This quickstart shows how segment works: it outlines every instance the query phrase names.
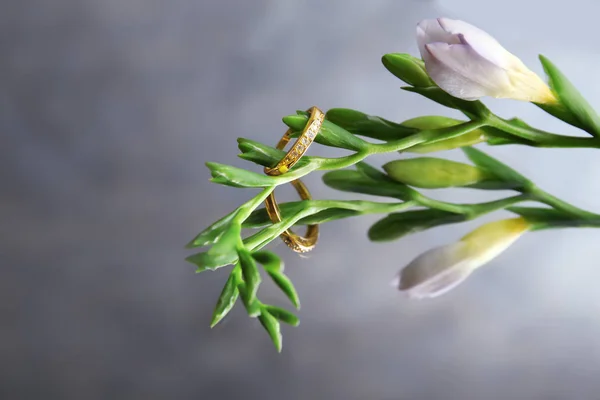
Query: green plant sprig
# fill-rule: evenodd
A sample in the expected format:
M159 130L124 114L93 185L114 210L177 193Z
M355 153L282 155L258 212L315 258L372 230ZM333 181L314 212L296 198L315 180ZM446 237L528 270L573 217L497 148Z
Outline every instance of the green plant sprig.
M467 101L455 98L444 92L429 79L420 60L406 54L390 54L383 57L383 64L395 75L410 85L404 89L424 96L442 105L462 111L469 121L448 120L441 117L425 117L418 122L436 126L416 128L415 121L398 123L350 109L330 109L315 142L322 145L348 150L351 154L333 158L305 156L288 172L277 177L218 163L207 163L213 182L233 187L261 189L258 194L201 232L188 244L188 248L209 248L186 258L201 272L233 265L213 313L211 328L223 319L240 298L249 315L259 319L279 352L282 345L280 322L296 326L299 322L297 316L283 308L261 302L256 296L262 280L259 265L296 308L300 307L299 297L292 283L284 273L283 264L278 255L263 249L288 229L296 225L317 224L368 214L384 214L383 218L373 224L367 233L371 241L388 241L438 226L468 221L501 209L525 217L534 230L564 227L600 227L600 215L574 206L542 190L531 181L501 162L470 146L482 141L492 145L523 145L537 147L586 148L600 148L600 128L588 105L576 106L568 102L585 102L559 71L545 59L544 66L561 101L557 106L537 105L552 115L585 131L592 137L578 137L555 134L534 128L517 118L505 120L494 114L480 101ZM308 175L315 171L328 171L323 176L324 183L335 190L383 197L393 200L388 202L357 200L305 200L280 204L282 221L272 224L265 210L259 207L277 187ZM517 193L500 199L481 203L461 204L441 201L424 195L417 188L462 187L477 190L509 190ZM384 172L365 163L365 158L380 154L437 151L461 147L472 164L464 164L428 157L393 161L384 165ZM249 139L239 138L238 143L241 158L261 166L273 166L286 154L282 151ZM308 120L307 113L301 111L283 118L284 123L298 134L303 130ZM524 202L538 202L546 207L518 206ZM374 139L380 142L368 141L362 138Z

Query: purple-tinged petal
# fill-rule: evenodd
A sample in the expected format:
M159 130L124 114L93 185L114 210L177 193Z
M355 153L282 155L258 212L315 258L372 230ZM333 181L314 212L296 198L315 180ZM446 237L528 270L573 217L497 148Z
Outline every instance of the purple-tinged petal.
M462 44L467 44L477 53L481 56L499 67L506 68L510 65L506 56L507 50L494 38L484 31L472 25L462 21L445 18L439 18L439 24L446 33L452 35L461 35L460 40Z
M460 44L433 43L425 46L429 55L425 60L426 69L431 78L440 88L454 96L468 100L474 100L486 95L494 96L509 84L505 71L479 56L468 46Z

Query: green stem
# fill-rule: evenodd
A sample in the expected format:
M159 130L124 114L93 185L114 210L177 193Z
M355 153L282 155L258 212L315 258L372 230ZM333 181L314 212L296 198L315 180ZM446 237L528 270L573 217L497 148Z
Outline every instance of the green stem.
M487 124L491 126L518 137L531 141L533 146L542 147L579 148L600 148L600 141L598 138L578 137L554 134L537 129L518 125L512 123L495 115L491 114L487 120Z
M383 203L360 201L351 201L324 200L320 201L311 201L311 205L300 211L294 215L286 218L280 222L269 226L246 239L245 242L246 247L252 251L258 250L280 235L286 230L290 228L302 219L309 216L332 207L364 211L363 214L396 212L401 211L416 205L416 203L411 201L400 203ZM370 207L361 209L361 203Z
M430 198L418 192L417 192L413 199L421 206L460 214L465 214L469 220L480 216L524 201L531 200L531 195L527 194L522 194L494 201L474 204L460 204L444 202Z
M550 229L575 228L600 228L600 218L593 219L582 219L574 220L549 223L532 223L530 230L533 231L537 231Z
M369 148L369 154L378 154L401 151L426 142L430 144L457 137L487 125L485 121L477 120L472 120L451 127L439 129L427 130L423 130L408 137L393 141L377 144L371 144Z
M572 205L544 191L536 186L532 186L527 189L526 193L530 194L534 200L541 202L557 210L585 219L596 219L600 217L600 215L582 209Z
M417 205L415 201L410 201L398 203L392 203L356 200L310 200L309 203L312 208L318 212L333 208L337 208L356 211L360 211L362 214L385 213L396 212Z
M471 205L471 212L468 219L474 219L480 216L497 210L504 209L515 204L522 202L531 200L531 195L527 194L520 194L518 195L498 200L482 203Z
M305 201L306 207L292 216L287 216L282 222L268 226L245 240L246 247L253 251L263 247L286 230L290 228L302 219L331 208L338 208L361 211L360 215L399 212L414 206L423 206L445 211L466 215L467 219L473 219L488 213L531 199L528 193L489 202L470 204L455 204L434 200L421 195L418 199L401 203L385 203L365 201L323 200ZM280 206L285 207L285 203ZM292 202L295 204L300 202Z
M276 186L265 187L260 193L238 208L238 212L232 221L234 223L242 224L258 206L264 202L268 196L272 193Z
M460 136L486 125L485 121L473 120L447 128L428 130L424 130L408 137L379 144L369 144L367 149L348 156L336 158L322 158L314 157L313 159L319 170L333 170L345 168L353 165L361 161L370 155L402 151L419 144L427 142L432 143ZM295 173L289 173L279 179L282 182L288 182L304 175L297 172Z

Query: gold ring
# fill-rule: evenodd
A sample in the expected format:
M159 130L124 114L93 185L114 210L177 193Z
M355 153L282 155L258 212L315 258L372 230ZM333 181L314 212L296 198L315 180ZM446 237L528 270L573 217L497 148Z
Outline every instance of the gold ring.
M285 173L296 164L305 153L314 140L322 125L325 115L317 106L313 106L308 110L310 117L301 135L288 152L273 168L265 167L264 171L267 175L274 176L281 175ZM289 142L293 132L290 127L285 133L277 145L277 149L283 150Z
M312 107L307 111L311 114L308 123L297 141L283 159L278 162L273 168L265 168L265 173L269 175L281 175L285 173L300 160L318 133L324 119L324 115L322 111L316 107ZM310 251L316 246L319 230L318 225L309 225L304 237L297 235L289 229L284 232L280 235L285 244L297 253L304 253ZM281 222L281 215L273 191L265 201L265 208L272 222L277 223ZM305 185L299 180L290 181L303 201L312 199L310 193ZM283 150L289 141L292 130L288 129L277 145L278 149Z
M306 233L304 237L297 235L289 229L282 233L280 236L286 245L296 252L301 253L305 253L310 251L316 246L319 230L317 225L308 225ZM281 222L281 215L273 192L265 201L265 208L272 222L277 223ZM310 200L311 196L305 185L299 180L295 180L291 182L302 200Z

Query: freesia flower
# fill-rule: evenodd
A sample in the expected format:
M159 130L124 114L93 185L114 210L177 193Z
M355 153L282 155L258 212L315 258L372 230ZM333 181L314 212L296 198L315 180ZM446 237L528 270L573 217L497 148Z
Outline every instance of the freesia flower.
M467 100L474 100L484 96L499 98L507 98L544 104L556 103L556 97L546 83L537 75L525 66L521 60L509 52L487 33L463 21L443 18L420 21L417 27L417 42L428 73L434 82L443 90L456 97Z
M529 224L523 217L497 221L485 224L471 232L455 243L435 248L423 253L401 270L394 284L401 292L405 292L410 298L430 298L438 296L452 289L468 277L474 270L490 261L501 253L529 229Z

